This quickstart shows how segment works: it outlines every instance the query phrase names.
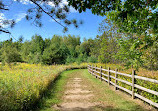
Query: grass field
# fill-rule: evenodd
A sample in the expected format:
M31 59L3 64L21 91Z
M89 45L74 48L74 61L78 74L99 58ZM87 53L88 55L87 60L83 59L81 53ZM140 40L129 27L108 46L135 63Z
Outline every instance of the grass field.
M19 63L21 64L18 64L10 66L6 65L7 66L0 66L0 91L0 110L4 111L25 110L30 109L34 103L35 104L38 101L44 91L46 91L49 85L58 75L59 74L65 70L76 68L83 68L87 67L87 64L83 64L79 65L75 64L69 65L59 65L47 66L31 64Z

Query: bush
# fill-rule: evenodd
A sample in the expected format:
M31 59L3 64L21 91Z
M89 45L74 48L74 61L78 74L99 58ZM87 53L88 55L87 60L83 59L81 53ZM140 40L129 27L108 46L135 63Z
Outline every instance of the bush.
M87 62L92 63L97 63L98 62L96 57L95 56L92 56L88 57L88 58Z

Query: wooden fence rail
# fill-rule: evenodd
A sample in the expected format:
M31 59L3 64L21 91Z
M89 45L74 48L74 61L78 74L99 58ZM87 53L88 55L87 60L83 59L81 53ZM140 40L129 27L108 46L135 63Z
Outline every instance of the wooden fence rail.
M110 68L106 69L103 69L101 66L100 68L96 66L96 67L89 65L88 64L88 69L89 73L93 75L97 78L98 78L102 81L103 80L107 82L109 86L110 84L113 85L115 88L115 90L120 89L128 93L132 96L133 100L136 97L156 107L157 109L158 107L158 103L156 103L150 100L135 92L134 89L136 88L141 90L155 95L158 96L158 92L150 89L148 89L139 85L135 83L135 79L138 79L151 82L157 84L158 84L158 80L148 78L135 75L135 71L133 69L132 74L133 75L118 72L116 68L115 72L114 70L110 70ZM131 86L132 88L132 90L130 90L118 85L118 81L119 81L126 84ZM128 77L132 79L132 83L125 80L120 79L119 80L118 75L120 75ZM115 82L113 82L112 83L111 78L115 80ZM115 77L110 74L111 73L115 74ZM107 74L103 73L103 71L109 73ZM105 78L106 76L107 78L107 79Z

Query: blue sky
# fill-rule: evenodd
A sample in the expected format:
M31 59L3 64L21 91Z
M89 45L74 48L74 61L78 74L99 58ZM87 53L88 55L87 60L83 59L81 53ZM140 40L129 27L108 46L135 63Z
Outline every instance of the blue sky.
M61 35L69 35L67 34L75 35L77 36L78 34L81 38L81 42L83 39L84 38L94 38L99 34L98 31L99 23L101 23L105 18L106 17L96 16L98 15L93 15L90 10L87 10L87 11L83 13L79 13L73 9L71 7L71 13L67 16L70 18L74 18L78 20L83 20L84 23L77 29L72 26L69 27L69 31L65 33L62 32L63 28L58 24L52 20L49 16L44 14L42 18L42 20L43 26L40 28L35 26L31 24L32 22L25 19L26 12L28 8L32 7L33 5L27 2L29 0L24 0L24 1L19 3L17 2L13 2L9 7L10 11L6 12L4 12L4 17L8 19L14 19L18 22L17 23L14 28L10 29L10 31L15 39L17 39L21 36L25 37L24 38L24 40L30 40L33 35L38 34L42 36L44 38L51 38L54 34ZM0 41L6 40L10 38L11 37L7 34L1 33L0 36Z

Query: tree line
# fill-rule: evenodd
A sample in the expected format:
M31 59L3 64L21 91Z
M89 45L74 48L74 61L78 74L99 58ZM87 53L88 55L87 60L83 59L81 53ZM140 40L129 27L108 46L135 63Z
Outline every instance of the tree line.
M82 43L79 36L71 35L63 36L55 35L51 38L44 39L39 35L34 35L30 41L23 41L22 37L17 41L15 42L11 39L0 43L0 59L2 63L23 62L37 64L39 63L51 65L55 63L56 64L67 64L76 62L77 63L86 62L97 63L95 62L104 63L111 63L122 64L128 68L132 68L139 69L139 67L143 67L147 69L154 70L158 70L158 41L154 38L158 36L153 34L149 36L143 35L139 36L139 38L137 34L126 33L122 33L118 32L118 26L112 23L109 19L105 19L100 25L99 29L100 35L97 35L95 39L84 39Z
M50 39L43 39L42 36L38 35L34 35L30 41L24 41L23 43L23 39L21 36L18 41L14 42L13 41L12 39L7 40L0 43L0 59L2 63L6 63L19 62L33 63L37 64L39 63L48 64L50 65L55 63L56 64L62 64L76 62L78 63L83 62L95 62L97 61L93 61L91 56L90 55L90 51L91 45L89 41L95 41L91 39L83 41L82 44L80 38L81 37L72 35L64 36L52 35L54 36Z

